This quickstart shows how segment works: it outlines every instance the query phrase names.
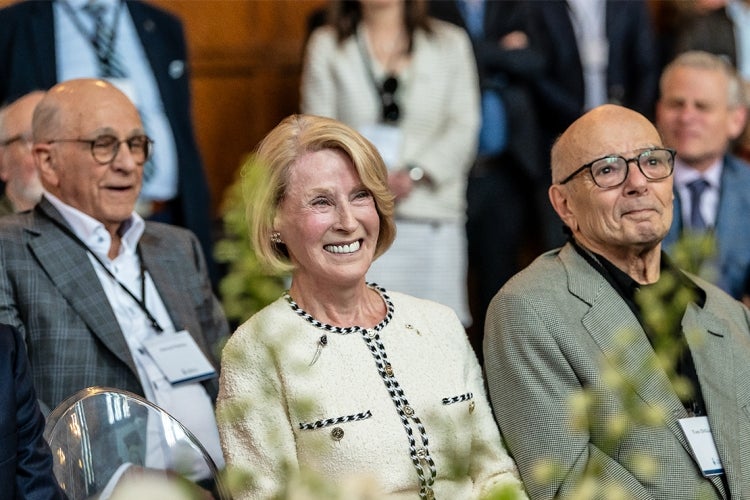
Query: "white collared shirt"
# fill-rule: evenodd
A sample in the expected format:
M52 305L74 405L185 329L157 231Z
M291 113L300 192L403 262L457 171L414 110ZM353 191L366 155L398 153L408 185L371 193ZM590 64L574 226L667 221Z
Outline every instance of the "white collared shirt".
M151 161L155 167L153 175L142 187L141 198L149 200L169 200L177 195L178 172L177 165L177 151L174 136L166 114L156 80L128 9L117 0L98 0L107 7L104 18L108 27L117 19L115 49L129 77L123 80L112 80L135 104L141 116L148 135L155 141ZM53 3L57 69L57 77L60 82L74 78L97 77L99 73L98 59L88 36L94 32L93 18L82 10L89 0L58 0ZM173 61L170 70L181 63L184 68L184 61ZM76 16L77 22L71 17L71 10ZM62 3L67 3L69 9ZM84 27L84 33L79 26Z
M568 0L568 12L575 35L583 72L585 96L585 109L588 110L608 102L607 80L606 76L607 72L609 52L609 47L606 29L606 10L607 6L605 0Z
M737 69L745 80L750 81L750 4L741 0L732 0L727 3L726 9L727 15L733 20L734 29L737 65Z
M699 178L704 178L709 184L701 197L700 211L703 219L709 227L715 227L716 220L718 211L721 175L723 168L723 160L720 159L703 172L701 172L687 165L678 158L675 159L674 180L674 184L680 197L683 226L689 226L691 214L691 192L686 185Z
M145 229L145 221L134 211L130 219L124 222L119 253L113 260L107 257L112 239L102 223L45 191L44 195L61 214L74 233L89 250L88 256L108 299L134 360L145 397L172 415L194 434L210 454L218 468L222 468L224 464L213 407L210 397L201 383L197 382L176 386L170 384L153 359L147 353L143 343L144 339L157 334L144 311L121 287L117 281L129 289L133 295L141 300L141 266L137 249L138 243ZM145 269L145 305L165 333L175 333L175 327L149 273ZM149 447L148 455L152 465L160 465L165 462L160 450ZM194 478L207 478L207 470L202 468L203 464L196 464ZM102 268L102 263L107 266L112 276ZM154 439L151 443L160 443Z

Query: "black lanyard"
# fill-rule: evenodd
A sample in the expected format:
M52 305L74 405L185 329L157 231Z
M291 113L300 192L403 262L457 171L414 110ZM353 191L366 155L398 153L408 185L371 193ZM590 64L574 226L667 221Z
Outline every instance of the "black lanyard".
M117 29L119 25L119 18L125 2L119 2L115 14L108 39L105 44L106 50L100 51L97 47L96 33L87 31L79 16L67 0L63 0L61 3L67 13L78 30L89 42L94 48L98 58L102 63L106 63L110 60L113 53L117 34Z
M164 331L157 321L147 308L146 303L146 285L146 272L139 244L136 248L136 252L138 257L141 282L141 297L140 299L127 287L120 281L117 278L99 257L92 252L81 240L76 237L74 238L84 247L88 254L94 258L108 275L138 304L142 311L147 317L155 331L160 335Z
M140 243L136 246L136 252L138 257L141 282L141 297L140 299L127 287L120 281L97 255L93 253L89 247L73 232L71 228L63 224L59 221L44 214L49 219L56 225L69 237L83 248L87 254L94 258L102 268L138 305L150 322L157 334L161 334L165 331L148 309L146 305L146 269L144 265L140 247Z

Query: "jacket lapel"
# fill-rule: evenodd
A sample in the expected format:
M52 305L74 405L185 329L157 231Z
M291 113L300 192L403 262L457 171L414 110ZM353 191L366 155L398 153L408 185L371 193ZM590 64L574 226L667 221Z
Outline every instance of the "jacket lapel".
M729 472L727 478L733 492L740 492L741 477L735 477L731 474L741 469L741 458L736 439L739 435L740 409L734 381L738 380L737 368L731 346L729 328L724 320L705 310L691 304L686 311L682 324L691 352L699 379L700 387L706 406L709 422L717 449L725 470ZM746 380L750 379L750 373L745 373L742 379ZM717 477L716 481L721 482Z
M738 187L747 185L742 176L738 175L740 169L747 169L747 165L739 164L730 156L725 156L721 180L718 210L716 220L716 240L721 243L719 247L722 261L726 261L730 249L735 250L732 246L735 242L739 246L741 241L735 236L745 232L747 227L746 220L743 214L747 214L750 209L744 189Z
M656 355L641 325L620 296L601 275L580 257L572 246L567 245L560 254L568 272L569 291L592 306L581 322L599 346L604 356L622 375L625 380L634 381L635 391L642 400L651 407L665 411L665 424L689 453L694 457L689 444L679 424L679 419L688 416L667 375L658 365ZM716 361L731 359L732 352L724 352L728 348L720 341L727 327L721 320L690 303L682 323L696 367L712 430L723 438L716 441L720 456L739 463L736 447L725 437L737 435L738 409L728 407L725 403L736 401L736 396L725 393L727 387L717 386L716 381L734 381L732 364ZM726 499L725 489L719 476L708 478ZM701 373L711 373L711 381L701 377ZM720 365L722 373L715 373Z
M86 253L77 242L60 229L60 225L67 228L67 223L57 211L45 198L36 207L37 214L35 227L28 230L36 235L30 239L29 249L62 296L95 336L137 375L137 371L125 339L95 271Z
M667 375L658 365L657 357L640 323L618 293L601 275L580 257L572 247L568 245L566 254L561 254L568 273L570 291L590 305L590 311L582 318L582 323L601 350L609 365L615 367L625 380L633 381L636 394L650 407L666 411L666 424L684 447L690 449L676 418L686 415L683 405L677 396Z

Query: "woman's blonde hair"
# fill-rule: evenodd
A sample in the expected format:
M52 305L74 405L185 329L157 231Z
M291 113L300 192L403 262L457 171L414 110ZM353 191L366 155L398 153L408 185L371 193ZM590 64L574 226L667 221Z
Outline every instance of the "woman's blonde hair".
M291 167L302 157L308 153L329 149L341 151L350 159L361 181L373 196L380 221L380 229L374 257L382 255L390 246L395 238L394 197L388 186L386 166L376 148L366 139L352 128L334 119L309 115L291 115L283 120L262 140L246 165L243 172L246 201L246 212L251 243L262 265L275 272L286 272L293 268L285 244L272 241L273 227L278 208L286 193Z

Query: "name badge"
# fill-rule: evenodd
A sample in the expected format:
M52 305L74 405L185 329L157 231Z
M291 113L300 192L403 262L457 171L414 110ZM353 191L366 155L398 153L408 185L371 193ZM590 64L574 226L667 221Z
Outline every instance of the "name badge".
M703 475L707 477L723 474L724 470L719 457L712 435L708 420L706 416L679 419L679 422L702 471Z
M216 371L190 335L185 329L175 333L166 333L149 337L143 343L148 353L169 382L174 385L200 381L216 377Z

